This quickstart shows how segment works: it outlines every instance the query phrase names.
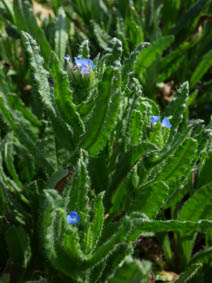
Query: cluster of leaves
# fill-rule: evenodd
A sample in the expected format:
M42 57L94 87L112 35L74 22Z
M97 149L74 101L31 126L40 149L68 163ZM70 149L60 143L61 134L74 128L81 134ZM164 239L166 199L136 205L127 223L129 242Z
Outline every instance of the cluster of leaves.
M2 34L0 40L0 120L1 124L0 141L0 247L2 254L0 261L2 280L20 282L145 282L151 277L168 282L168 274L163 278L159 271L166 269L182 274L176 282L206 282L210 275L212 240L211 198L212 178L210 174L212 146L212 121L206 127L203 120L189 120L188 106L201 100L208 103L205 94L211 92L211 83L208 79L212 58L210 47L210 15L211 1L190 1L189 5L178 1L147 1L89 1L83 0L67 1L51 1L51 17L44 19L40 16L41 28L37 23L31 1L14 0L13 2L0 0L0 19ZM190 78L188 82L182 83L168 105L161 101L161 111L156 101L158 84L173 79L176 85ZM157 259L146 260L144 251L138 258L138 250L142 249L136 241L152 237L162 251L162 258L157 254ZM90 68L88 73L80 73L72 61L66 63L63 57L67 52L80 58L94 58L94 68ZM70 211L76 211L80 217L79 223L69 224L66 218ZM152 123L152 115L170 119L171 127L166 127L159 121ZM198 91L204 89L203 98L197 97ZM204 27L203 31L192 33L197 27ZM197 23L203 16L207 17L203 22ZM192 93L189 97L189 83Z
M95 44L94 51L101 49L107 50L109 43L114 36L120 39L123 44L123 54L127 57L137 46L141 41L148 41L152 43L150 48L140 55L136 67L135 73L142 84L145 95L154 99L158 97L158 89L166 90L167 86L172 88L177 86L185 81L189 80L192 93L189 104L193 103L193 108L192 115L202 117L209 120L209 115L205 115L204 109L211 111L210 107L211 101L211 83L210 68L212 63L211 42L211 16L212 2L203 0L184 3L179 0L169 0L165 2L160 0L142 1L131 0L119 1L92 1L76 0L71 4L66 3L65 11L70 18L74 11L79 22L79 29L77 25L75 34L80 34L80 36L91 38ZM167 98L174 93L171 91L161 93Z

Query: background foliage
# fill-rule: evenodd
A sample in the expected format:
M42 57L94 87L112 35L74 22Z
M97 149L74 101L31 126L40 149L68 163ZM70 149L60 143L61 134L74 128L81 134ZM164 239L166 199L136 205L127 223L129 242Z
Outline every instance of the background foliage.
M211 69L212 61L211 40L212 1L147 0L60 0L42 1L0 0L0 221L0 274L2 282L155 282L208 282L211 275L212 243L211 171L212 135L211 108L212 92ZM74 57L92 59L95 66L88 74L82 74L75 64ZM67 217L70 211L75 211L81 216L77 224L68 224ZM162 118L169 118L172 127L164 126ZM158 123L151 123L152 116L160 116ZM70 54L70 61L64 60L66 54Z

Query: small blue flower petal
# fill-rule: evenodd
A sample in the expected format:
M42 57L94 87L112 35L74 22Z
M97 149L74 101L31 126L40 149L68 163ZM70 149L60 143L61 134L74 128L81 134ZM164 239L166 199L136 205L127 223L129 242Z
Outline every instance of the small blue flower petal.
M66 55L63 57L65 61L66 60L68 63L70 59L70 56L68 55Z
M81 68L81 74L89 74L89 65L85 65L83 64Z
M171 128L172 126L168 119L168 118L165 117L162 121L162 127L164 127Z
M74 57L75 63L77 68L80 70L81 74L89 74L89 67L90 65L92 69L93 69L97 66L93 65L93 61L90 59L81 58L79 59L76 57Z
M150 122L151 121L154 126L160 118L160 116L151 116L150 118Z
M80 220L80 215L75 211L71 211L67 216L67 220L69 224L75 224L79 222Z
M80 59L77 59L77 57L74 57L75 63L77 66L78 67L80 68L82 65L83 64L87 64L87 62L84 58Z
M89 59L88 58L87 62L92 68L92 69L96 68L96 65L93 65L93 61Z

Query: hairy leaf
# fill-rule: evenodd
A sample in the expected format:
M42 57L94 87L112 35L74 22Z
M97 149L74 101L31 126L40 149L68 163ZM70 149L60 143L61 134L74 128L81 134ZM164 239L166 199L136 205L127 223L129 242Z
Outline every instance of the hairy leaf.
M68 77L67 73L62 70L60 66L59 62L55 54L53 52L53 57L51 67L51 71L53 78L54 82L54 86L55 100L59 109L60 113L62 117L73 129L74 134L74 138L77 142L79 138L79 136L83 133L84 129L84 126L79 114L77 111L76 107L72 100L72 92L70 88L69 87Z
M56 22L55 31L55 51L60 61L63 62L63 57L65 56L68 39L67 28L67 23L64 10L63 7L60 7L58 11Z
M115 126L116 126L120 108L121 94L120 86L121 82L120 73L118 69L113 67L108 67L104 74L102 81L99 83L98 92L98 96L96 99L96 103L92 115L88 121L86 128L86 132L83 138L82 143L82 147L89 152L90 156L94 156L101 150L102 150L110 136Z
M47 110L49 115L58 140L63 145L69 149L72 149L73 138L71 132L67 126L61 118L54 104L53 100L52 95L48 81L49 73L45 70L43 66L44 62L42 58L39 53L39 48L35 40L26 32L22 32L23 37L26 49L30 57L30 61L33 72L33 75L37 85L38 92ZM62 139L60 138L62 134Z
M186 220L197 221L201 219L208 218L208 216L211 218L209 210L209 206L211 209L211 197L212 199L211 193L212 183L210 183L195 191L194 193L183 205L178 215L178 220L182 221Z
M47 63L50 58L50 50L51 52L50 46L48 42L42 29L38 26L35 18L33 13L32 6L29 2L20 0L14 0L13 5L13 7L15 15L15 22L20 32L23 31L27 32L33 36L39 44L41 49L41 52Z

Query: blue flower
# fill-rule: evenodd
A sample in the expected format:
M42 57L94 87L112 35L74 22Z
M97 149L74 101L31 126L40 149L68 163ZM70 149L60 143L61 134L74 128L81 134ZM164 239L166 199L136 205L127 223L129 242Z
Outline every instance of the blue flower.
M69 64L70 58L70 56L68 55L66 55L63 57L65 61L66 60Z
M162 121L162 127L164 127L171 128L172 126L168 119L168 118L165 117Z
M172 126L168 119L168 118L165 117L162 121L162 127L164 127L171 128ZM156 123L157 123L160 118L160 116L152 116L151 115L150 120L154 126Z
M77 57L74 57L75 61L76 67L80 70L81 74L89 74L89 69L90 71L89 67L91 67L93 69L97 66L93 65L93 61L89 59L81 58L83 59L77 59Z
M71 211L67 216L67 220L69 224L75 224L79 222L80 220L80 215L76 213L78 212L75 211Z
M151 121L154 126L160 118L160 116L151 116L150 121Z

